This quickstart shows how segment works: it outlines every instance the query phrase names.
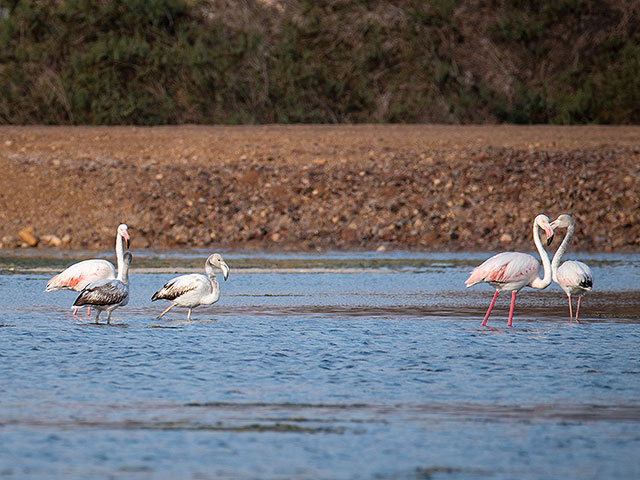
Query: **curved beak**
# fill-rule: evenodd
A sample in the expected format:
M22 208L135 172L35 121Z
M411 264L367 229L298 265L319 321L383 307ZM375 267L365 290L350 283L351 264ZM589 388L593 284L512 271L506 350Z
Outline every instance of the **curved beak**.
M126 241L126 248L129 249L130 245L130 237L128 231L124 230L122 235L123 237Z
M553 242L554 234L553 224L550 224L546 223L543 227L544 230L547 238L547 246L548 246Z
M227 264L223 261L221 264L221 268L225 281L226 281L229 275L230 270Z

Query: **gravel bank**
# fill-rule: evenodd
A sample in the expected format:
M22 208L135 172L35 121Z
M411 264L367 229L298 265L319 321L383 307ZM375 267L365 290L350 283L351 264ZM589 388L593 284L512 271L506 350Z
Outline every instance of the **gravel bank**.
M178 248L311 250L316 249L401 249L434 251L532 249L531 221L540 211L554 218L561 213L571 213L578 223L572 251L640 251L640 127L392 126L358 126L156 127L0 127L0 163L5 174L0 177L0 241L2 248L109 249L118 223L127 222L132 234L132 247Z

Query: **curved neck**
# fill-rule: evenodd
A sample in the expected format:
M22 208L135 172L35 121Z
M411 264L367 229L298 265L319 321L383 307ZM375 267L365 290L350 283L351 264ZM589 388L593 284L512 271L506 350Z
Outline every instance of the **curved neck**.
M533 237L534 243L542 261L544 274L543 273L543 278L536 278L529 286L539 289L544 289L551 283L552 277L551 266L549 257L540 240L539 229L538 224L534 222L533 231Z
M124 267L123 244L123 238L119 231L116 237L115 249L117 266L117 272L118 278L119 280Z
M575 227L574 225L569 225L563 241L558 249L554 255L551 265L553 280L557 283L557 270L560 263L561 259L565 252L568 247L568 245L572 238L574 233Z
M206 296L205 298L200 301L203 303L214 303L219 299L220 295L220 291L215 272L213 267L207 261L205 264L205 271L210 282L211 286L211 294Z

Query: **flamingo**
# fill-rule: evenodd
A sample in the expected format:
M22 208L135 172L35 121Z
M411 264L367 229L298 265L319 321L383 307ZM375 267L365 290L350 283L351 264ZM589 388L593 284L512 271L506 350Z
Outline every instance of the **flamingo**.
M123 256L122 268L118 268L118 279L100 279L87 285L81 292L74 302L74 306L80 307L84 305L93 306L97 311L95 322L98 325L101 311L108 311L107 324L110 324L111 312L118 307L127 305L129 298L129 285L128 270L133 257L131 253L127 251Z
M73 264L66 269L49 280L44 292L48 292L65 289L77 291L82 291L86 286L95 281L102 279L116 279L116 270L111 262L101 259L89 259ZM126 246L129 248L130 237L128 232L128 228L126 224L120 224L117 229L115 248L118 270L120 270L123 263L123 239L126 240ZM73 315L77 313L78 308L74 308ZM88 310L88 315L90 315L90 306Z
M492 257L473 269L465 283L467 288L479 283L485 282L490 284L496 290L492 300L481 324L485 326L498 294L501 291L511 291L511 300L508 321L508 326L511 327L516 294L521 289L526 286L542 290L551 283L551 274L550 261L547 253L541 243L538 229L543 228L547 238L547 246L551 243L553 236L553 230L546 215L540 214L535 219L533 223L533 240L542 261L544 272L543 278L539 278L539 261L531 255L518 252L503 252Z
M191 313L192 309L200 305L210 305L218 301L220 295L220 291L214 269L217 268L221 270L225 280L229 277L229 267L217 252L208 257L205 263L205 268L206 276L201 274L193 274L183 275L172 279L168 282L152 296L152 301L160 299L171 301L171 304L156 319L162 318L173 306L188 307L187 321L191 321Z
M573 317L571 299L572 294L578 296L575 318L576 322L579 323L578 316L581 298L583 295L592 290L593 284L593 275L591 269L585 264L581 262L573 260L566 261L558 267L561 259L567 248L569 243L573 236L575 228L575 223L572 217L567 214L563 214L551 223L551 227L555 230L557 228L568 228L563 241L554 256L551 265L553 282L555 282L564 290L568 297L570 316L570 322L573 322Z

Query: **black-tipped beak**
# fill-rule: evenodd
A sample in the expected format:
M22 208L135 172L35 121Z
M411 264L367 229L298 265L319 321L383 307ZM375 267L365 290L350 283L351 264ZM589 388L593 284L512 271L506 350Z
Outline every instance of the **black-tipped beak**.
M224 280L226 281L229 275L230 271L229 267L228 266L224 261L221 266L222 271Z
M126 248L129 249L130 245L130 241L127 237L126 242Z
M547 238L547 246L551 245L552 241L553 243L554 235L551 235L551 236Z

